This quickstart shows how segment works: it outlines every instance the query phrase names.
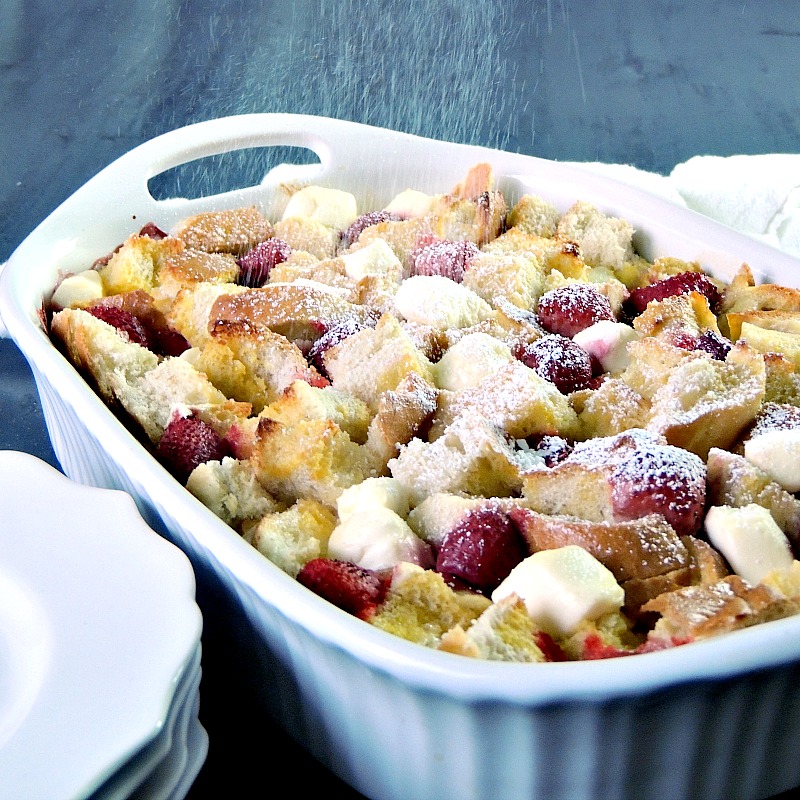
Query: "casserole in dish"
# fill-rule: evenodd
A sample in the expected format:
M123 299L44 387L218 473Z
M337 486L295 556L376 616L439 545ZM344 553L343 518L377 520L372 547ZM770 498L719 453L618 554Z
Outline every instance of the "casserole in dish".
M512 202L525 192L541 195L563 210L580 198L633 223L638 251L650 260L663 256L695 260L721 278L730 279L744 260L759 278L792 285L799 275L797 261L660 199L576 168L518 155L438 142L340 121L288 115L258 115L217 120L176 131L142 145L99 174L58 209L14 252L2 278L2 314L7 328L32 365L54 449L66 473L78 481L129 491L148 520L189 554L206 592L208 613L217 613L219 603L238 630L243 652L236 657L261 685L264 704L314 755L362 793L373 798L520 797L763 797L799 783L800 772L790 750L800 724L796 717L800 619L789 618L686 647L624 659L584 663L502 664L475 661L424 649L376 630L328 605L272 565L174 481L102 403L48 339L40 314L62 274L86 268L147 221L166 229L195 212L257 204L272 218L285 200L280 186L291 181L317 183L352 192L361 208L381 207L407 186L433 193L455 184L475 162L491 162L499 188ZM319 156L320 165L274 169L259 186L212 197L155 201L147 190L148 178L185 161L237 148L274 145L306 146Z

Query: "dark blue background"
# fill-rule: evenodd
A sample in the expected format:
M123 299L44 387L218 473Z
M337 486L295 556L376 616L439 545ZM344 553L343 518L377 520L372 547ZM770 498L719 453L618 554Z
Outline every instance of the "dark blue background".
M791 0L670 0L666 2L547 0L529 2L314 0L256 2L197 0L128 0L125 4L68 0L0 0L0 262L61 201L114 158L150 137L186 123L234 113L277 111L335 116L439 138L495 146L555 159L621 162L666 174L678 163L698 154L800 152L800 6ZM224 635L209 624L205 633L201 717L211 736L210 756L191 797L240 797L276 791L276 781L286 777L292 788L356 797L262 719L252 728L248 700L223 657ZM12 343L0 340L0 447L29 451L55 464L28 367ZM164 176L163 190L201 191L256 180L265 163L227 163L222 174L192 173ZM225 794L211 792L219 780Z

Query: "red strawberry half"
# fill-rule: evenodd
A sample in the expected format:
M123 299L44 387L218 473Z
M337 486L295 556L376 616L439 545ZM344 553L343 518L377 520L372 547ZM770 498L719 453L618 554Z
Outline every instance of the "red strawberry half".
M389 583L389 579L372 570L361 567L354 563L325 558L316 558L306 563L297 576L297 580L312 591L340 608L362 619L367 619L374 613L385 598Z
M499 508L488 506L468 513L443 539L438 552L436 570L446 576L451 576L486 594L495 589L517 564L529 554L527 542L507 514Z
M671 276L643 287L632 290L626 304L626 309L636 315L644 311L649 302L663 300L668 297L687 293L695 291L705 295L712 311L716 309L721 301L721 295L715 284L704 274L697 272L686 271Z
M271 270L274 266L287 260L293 250L285 240L274 237L261 242L239 258L237 262L240 269L236 283L251 288L259 288L265 284L269 276Z
M196 416L183 416L176 411L168 424L156 448L156 457L179 481L184 482L195 468L200 464L208 461L219 460L231 453L227 443L215 432L213 428Z
M98 304L85 309L93 316L111 325L126 338L131 342L149 348L153 345L147 328L138 317L126 310L116 306L104 304Z

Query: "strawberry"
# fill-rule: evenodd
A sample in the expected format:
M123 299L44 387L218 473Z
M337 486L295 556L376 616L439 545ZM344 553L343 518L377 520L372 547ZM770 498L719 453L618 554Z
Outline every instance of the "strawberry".
M470 512L460 520L456 526L446 534L438 550L436 570L448 578L460 579L484 594L488 594L499 585L512 569L529 554L527 542L506 512L494 506L487 506Z
M179 481L184 482L195 468L200 464L208 461L219 460L230 454L230 447L210 426L195 415L182 416L179 412L175 412L166 427L156 448L156 455L159 460Z
M732 343L711 329L707 330L697 338L692 349L708 352L715 360L724 361L732 347Z
M323 376L328 376L324 364L324 354L331 348L339 344L350 336L363 329L367 326L352 318L346 318L327 330L312 343L306 354L307 360Z
M292 249L286 241L274 237L259 243L237 260L240 270L237 281L238 284L252 288L259 288L265 284L274 265L284 262L291 255Z
M544 655L546 661L551 662L562 662L570 660L568 656L551 635L543 631L537 631L534 636L535 642Z
M609 299L594 286L587 283L573 282L544 293L539 300L537 313L541 326L550 333L556 333L570 338L580 331L602 320L614 321L615 317Z
M593 377L593 367L591 358L586 351L570 339L560 334L547 334L539 339L519 346L514 353L517 358L543 378L554 384L558 390L564 394L588 387Z
M139 236L147 236L150 238L160 240L165 238L169 235L152 222L148 222L139 230Z
M473 260L480 252L478 248L472 241L462 241L437 240L416 249L412 255L412 275L442 276L459 283L463 280L464 274Z
M705 295L712 311L718 307L721 301L721 295L716 285L705 275L699 272L685 271L668 277L643 287L632 290L626 302L626 309L635 316L645 310L649 302L662 300L668 297L695 291Z
M357 241L362 232L367 228L381 223L387 221L396 221L401 219L400 215L386 211L372 211L361 215L345 230L341 233L341 241L343 248L347 248Z
M149 348L153 347L150 334L147 328L137 316L122 308L107 304L97 304L86 309L87 312L113 326L125 338L131 342Z
M374 571L359 566L354 563L326 558L316 558L305 564L297 575L297 580L316 594L358 618L366 620L374 613L385 598L390 579Z

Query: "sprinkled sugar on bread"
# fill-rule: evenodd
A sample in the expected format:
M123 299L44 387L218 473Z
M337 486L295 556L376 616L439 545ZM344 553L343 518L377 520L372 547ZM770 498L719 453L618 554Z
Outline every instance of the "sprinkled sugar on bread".
M479 164L441 195L404 189L384 208L358 208L353 195L331 187L293 186L282 218L269 219L256 207L203 212L165 231L150 223L79 275L65 276L52 296L49 331L65 354L178 481L259 553L320 596L373 626L422 645L466 657L527 663L604 658L647 652L800 613L800 289L756 283L746 263L727 285L704 272L702 263L666 257L650 262L635 251L633 226L579 199L564 213L534 194L511 201L497 190L490 164Z

